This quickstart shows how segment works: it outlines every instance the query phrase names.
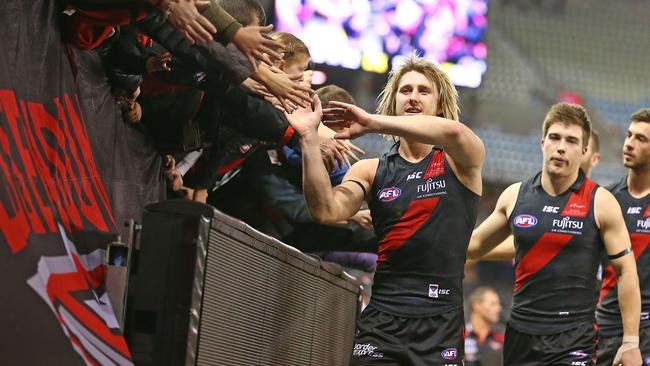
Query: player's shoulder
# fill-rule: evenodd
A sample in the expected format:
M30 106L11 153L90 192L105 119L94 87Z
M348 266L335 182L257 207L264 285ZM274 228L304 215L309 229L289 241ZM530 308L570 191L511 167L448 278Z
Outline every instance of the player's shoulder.
M351 179L359 181L365 181L370 187L373 184L378 166L379 159L374 158L372 159L366 159L360 160L353 164L349 169L345 176L344 180L349 180Z
M522 184L522 182L517 182L512 184L505 189L501 195L501 198L509 200L516 199L521 188Z
M505 189L501 194L498 200L496 205L495 210L503 210L509 215L513 208L516 202L521 185L521 182L517 182L512 184Z
M608 190L603 187L599 186L596 189L595 198L594 196L595 204L595 209L603 210L607 210L611 207L618 207L618 202L613 194Z

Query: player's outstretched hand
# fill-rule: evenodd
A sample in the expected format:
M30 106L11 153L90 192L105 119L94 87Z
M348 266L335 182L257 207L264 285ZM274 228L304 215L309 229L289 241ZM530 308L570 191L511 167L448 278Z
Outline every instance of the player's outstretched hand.
M314 95L313 100L314 109L312 110L311 106L300 107L294 110L291 114L285 113L285 115L293 128L302 138L311 134L315 136L318 134L318 129L322 116L322 106L320 100L317 95Z
M324 119L323 123L329 127L342 128L347 128L347 130L339 133L335 136L338 139L353 139L361 136L371 131L372 123L371 115L360 108L354 105L336 101L328 102L330 107L323 110Z

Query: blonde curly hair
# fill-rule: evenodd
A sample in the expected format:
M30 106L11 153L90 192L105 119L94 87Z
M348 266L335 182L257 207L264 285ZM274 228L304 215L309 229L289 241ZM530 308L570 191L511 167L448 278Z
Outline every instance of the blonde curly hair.
M388 81L383 91L378 97L379 101L377 109L378 114L396 116L396 97L400 80L406 73L413 71L423 74L435 87L438 94L438 104L437 109L441 111L441 117L452 120L459 121L458 93L447 74L434 64L429 61L419 57L415 53L405 60L404 64L398 69L394 70L390 73Z

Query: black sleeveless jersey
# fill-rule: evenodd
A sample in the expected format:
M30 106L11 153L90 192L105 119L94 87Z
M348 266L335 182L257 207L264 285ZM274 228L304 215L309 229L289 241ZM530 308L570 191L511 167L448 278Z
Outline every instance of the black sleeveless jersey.
M424 317L438 315L462 307L462 281L468 243L476 221L479 197L460 182L449 165L443 149L434 147L427 157L417 163L410 163L398 154L399 144L395 144L391 150L380 158L373 185L369 205L376 234L379 241L377 270L375 274L370 305L383 312L406 317Z
M596 278L601 254L604 248L595 219L593 204L598 185L590 180L580 171L578 179L565 193L554 197L544 191L541 184L541 172L534 177L522 182L515 206L509 220L515 240L516 254L515 272L516 278L510 323L512 327L523 333L539 335L555 334L577 327L586 322L595 323Z
M636 259L640 286L642 304L641 315L641 327L650 327L650 251L646 249L650 243L650 195L637 199L630 195L627 184L627 175L618 182L608 188L616 198L621 207L622 211L630 237L633 251ZM605 257L603 264L603 278L597 311L597 320L600 333L609 336L622 334L622 322L618 299L617 278L612 266Z

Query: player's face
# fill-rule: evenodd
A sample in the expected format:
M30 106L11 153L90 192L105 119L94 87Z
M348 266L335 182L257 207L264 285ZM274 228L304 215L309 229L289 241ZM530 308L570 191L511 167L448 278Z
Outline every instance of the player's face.
M502 308L500 302L499 296L495 293L491 291L488 291L483 294L483 298L474 311L478 311L482 317L486 319L489 323L493 324L498 322Z
M630 124L624 144L623 149L623 163L626 168L644 170L650 168L650 123L642 122L634 122Z
M396 98L396 113L398 116L407 115L437 115L438 95L436 87L421 73L415 71L411 71L404 74L399 81Z
M568 176L575 173L579 168L581 159L586 152L586 147L583 147L582 140L582 128L577 125L571 125L563 123L554 123L548 129L546 135L542 140L542 149L545 168L550 175L564 176Z

